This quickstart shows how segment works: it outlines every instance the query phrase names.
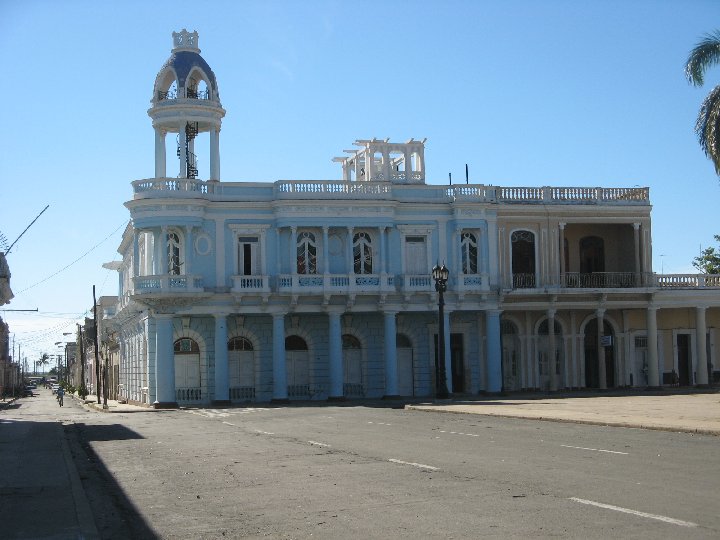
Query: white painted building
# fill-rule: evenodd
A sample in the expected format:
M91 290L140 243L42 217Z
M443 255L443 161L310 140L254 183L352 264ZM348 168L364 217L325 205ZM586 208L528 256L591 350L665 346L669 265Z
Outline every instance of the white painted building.
M454 394L503 391L652 386L674 383L706 385L717 365L715 349L720 323L720 282L716 276L658 276L651 270L651 209L648 188L508 187L469 184L446 186L426 184L424 139L399 143L378 139L360 140L340 159L341 180L325 181L225 182L220 176L220 130L224 113L215 75L200 55L197 33L175 32L173 52L155 80L150 115L155 133L155 177L132 182L133 196L126 204L132 219L122 239L118 304L111 317L120 340L119 396L132 402L168 407L179 405L298 399L352 399L403 396L431 396L435 394L439 298L430 271L437 261L450 268L443 315L446 385ZM209 167L204 181L195 156L196 145L208 145ZM177 151L167 152L168 135L177 139Z

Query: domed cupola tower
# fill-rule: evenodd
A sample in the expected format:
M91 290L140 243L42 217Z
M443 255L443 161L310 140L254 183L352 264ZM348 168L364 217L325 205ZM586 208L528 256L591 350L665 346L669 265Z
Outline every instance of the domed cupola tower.
M198 178L198 165L195 153L195 142L199 134L209 133L209 180L220 180L219 134L225 111L221 106L217 82L213 72L205 60L201 57L198 45L198 33L185 30L173 33L174 46L171 55L158 74L155 81L151 107L148 111L155 131L155 178L167 177L167 162L165 137L169 133L177 134L177 155L179 159L179 167L178 178Z

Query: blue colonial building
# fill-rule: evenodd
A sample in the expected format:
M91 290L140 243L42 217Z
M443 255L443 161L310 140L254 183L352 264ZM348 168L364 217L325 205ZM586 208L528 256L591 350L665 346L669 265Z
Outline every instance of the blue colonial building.
M120 294L111 320L120 341L119 395L130 402L161 406L298 399L350 399L433 395L442 372L452 394L624 386L659 386L677 374L685 384L707 384L712 375L719 286L710 276L656 276L651 269L650 201L648 188L532 188L479 185L442 186L426 184L424 141L359 140L338 161L343 175L338 181L225 182L220 175L220 128L224 113L215 75L200 54L197 33L183 31L174 35L174 49L155 80L150 115L155 133L155 176L132 182L133 198L125 204L132 216L119 249ZM440 333L437 290L430 269L439 261L450 269ZM206 181L199 178L195 144L208 144L209 170ZM177 151L167 155L167 135L177 138ZM168 160L180 164L177 174L167 175ZM445 370L437 368L444 356Z

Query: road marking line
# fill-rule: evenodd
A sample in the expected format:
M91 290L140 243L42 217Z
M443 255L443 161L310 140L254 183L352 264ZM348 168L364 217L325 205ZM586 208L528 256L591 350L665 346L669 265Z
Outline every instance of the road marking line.
M267 435L274 435L274 433L270 432L268 432L260 430L253 430L257 433Z
M221 423L231 426L235 426L235 424L225 421L224 421Z
M328 444L323 443L315 441L310 440L308 443L315 446L326 447L330 447L330 445Z
M481 435L468 433L456 432L450 431L450 432L442 430L439 430L439 433L443 433L459 435L465 436L478 437Z
M576 449L584 450L601 452L608 453L624 455L629 455L629 453L625 452L606 450L602 449L590 448L581 447L565 445L561 444L560 446L562 447Z
M568 499L583 504L590 505L625 513L656 520L680 526L689 527L699 527L696 523L676 519L665 516L652 514L639 511L616 506L597 502L573 497Z
M408 462L391 458L387 460L393 463L405 465L409 465L414 467L435 471L441 470L437 467L412 462Z

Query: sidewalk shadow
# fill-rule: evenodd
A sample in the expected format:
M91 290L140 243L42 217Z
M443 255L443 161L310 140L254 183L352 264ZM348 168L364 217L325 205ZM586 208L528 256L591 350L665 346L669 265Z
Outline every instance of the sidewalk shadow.
M65 426L72 454L92 511L100 538L104 540L123 540L129 538L144 540L153 540L161 538L145 520L141 513L119 484L100 456L94 450L90 442L141 439L145 439L141 435L119 424L105 425L93 425L79 423Z

